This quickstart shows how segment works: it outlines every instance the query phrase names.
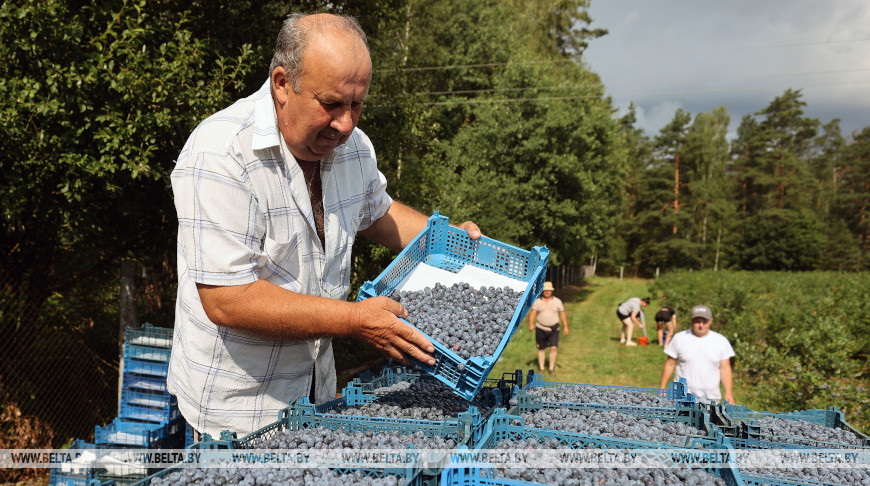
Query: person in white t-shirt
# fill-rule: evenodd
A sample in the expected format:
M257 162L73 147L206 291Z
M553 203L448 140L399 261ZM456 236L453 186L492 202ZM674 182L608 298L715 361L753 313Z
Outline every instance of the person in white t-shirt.
M731 404L735 403L732 391L732 372L730 360L735 354L729 341L719 333L709 330L714 320L709 306L699 305L693 308L691 314L692 328L675 334L664 352L668 357L661 377L660 388L664 388L676 370L675 380L685 377L690 392L703 404L722 400L720 382L724 390L724 400Z
M539 372L543 373L545 368L546 350L550 348L549 374L556 375L555 369L560 326L560 320L564 334L568 334L568 324L563 302L553 295L555 289L552 283L548 281L543 284L542 295L533 304L529 313L529 330L536 332L536 342Z

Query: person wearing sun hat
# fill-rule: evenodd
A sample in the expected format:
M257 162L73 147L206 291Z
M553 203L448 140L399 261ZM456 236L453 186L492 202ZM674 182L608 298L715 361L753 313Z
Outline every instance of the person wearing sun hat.
M529 313L529 330L536 332L536 342L539 372L543 373L545 369L547 347L550 351L549 372L554 375L556 374L556 363L560 320L564 334L568 334L568 324L563 302L552 294L555 290L552 282L546 281L543 286L541 297L535 300Z
M735 354L729 340L722 335L709 329L713 322L713 313L707 305L695 305L690 313L691 329L676 333L664 351L668 357L665 363L659 387L664 389L672 375L676 372L675 380L685 377L689 393L694 394L698 401L704 403L718 402L723 398L720 385L724 388L724 400L731 404L735 403L732 391L732 372L730 360Z

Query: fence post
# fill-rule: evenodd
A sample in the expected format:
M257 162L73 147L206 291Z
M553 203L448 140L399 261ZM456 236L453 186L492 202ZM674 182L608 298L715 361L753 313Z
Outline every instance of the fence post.
M135 295L136 263L125 259L121 264L120 303L119 342L123 342L124 333L127 326L134 327L137 325L137 316L135 304Z
M620 269L620 280L623 280L623 275L624 267L621 266Z
M135 303L136 273L137 266L135 262L124 259L121 263L120 294L120 316L118 340L119 346L119 365L118 388L117 392L118 396L118 413L120 416L120 407L124 368L123 357L123 343L125 336L125 331L128 326L133 327L137 326L137 316Z

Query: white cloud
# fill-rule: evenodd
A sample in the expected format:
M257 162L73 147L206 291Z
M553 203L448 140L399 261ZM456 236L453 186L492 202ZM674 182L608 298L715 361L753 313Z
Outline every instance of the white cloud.
M761 110L788 88L801 89L808 116L819 118L824 123L835 117L841 118L844 133L870 125L870 32L870 12L864 0L839 0L833 3L807 0L735 0L724 2L677 0L593 0L590 11L595 27L609 29L609 35L592 41L584 57L591 69L601 75L608 92L618 107L627 107L632 100L638 107L639 126L652 136L671 119L676 108L681 107L695 115L724 104L732 116L732 133L743 115Z

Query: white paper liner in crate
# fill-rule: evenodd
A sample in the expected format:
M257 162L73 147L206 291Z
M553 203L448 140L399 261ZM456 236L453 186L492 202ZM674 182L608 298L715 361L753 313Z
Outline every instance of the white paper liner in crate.
M434 288L435 284L439 283L449 288L456 283L466 283L475 289L492 286L498 288L508 287L522 294L526 289L528 282L504 276L470 265L465 265L459 272L455 273L434 267L425 263L420 263L396 286L396 290L403 291L420 291L427 287Z

